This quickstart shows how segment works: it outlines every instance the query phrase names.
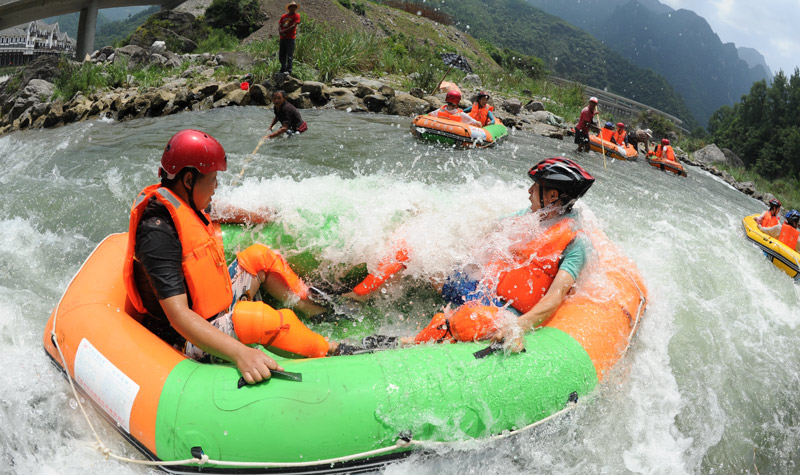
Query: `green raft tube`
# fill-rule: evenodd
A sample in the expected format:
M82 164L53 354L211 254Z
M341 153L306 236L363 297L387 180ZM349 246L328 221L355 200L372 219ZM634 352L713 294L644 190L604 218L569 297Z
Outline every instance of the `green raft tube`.
M576 300L577 308L592 323L588 329L555 315L548 325L525 336L526 353L508 354L498 351L476 355L487 343L430 344L318 359L286 359L269 352L289 374L254 385L239 387L240 374L233 365L200 363L186 358L140 325L126 298L121 276L127 238L126 233L109 236L92 253L68 287L50 319L44 335L44 346L53 360L141 452L171 473L352 473L372 470L415 451L468 439L500 437L533 426L572 407L577 400L590 392L624 351L645 306L642 290L631 299L586 308L586 301ZM254 238L262 242L287 238L278 227L268 227L254 233L227 227L225 243L234 247ZM599 352L591 338L614 347L609 354ZM640 288L636 278L626 286Z
M505 139L508 134L507 127L497 119L495 124L479 127L470 126L460 122L427 115L420 115L414 118L410 127L412 135L422 140L439 143L460 148L484 148L493 146Z

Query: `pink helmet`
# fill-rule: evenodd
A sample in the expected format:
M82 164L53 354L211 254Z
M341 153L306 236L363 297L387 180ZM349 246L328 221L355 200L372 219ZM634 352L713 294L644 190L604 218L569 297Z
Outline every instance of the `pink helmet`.
M448 103L450 103L458 106L462 98L462 94L459 91L455 90L449 90L446 95L445 100Z
M591 97L589 100L590 103L592 103L592 102L596 104L599 102L597 98L595 97Z
M173 135L166 146L162 156L159 177L163 173L167 173L167 178L172 179L185 167L191 167L203 174L207 174L213 171L224 171L228 168L225 151L218 141L206 133L191 129L185 129Z

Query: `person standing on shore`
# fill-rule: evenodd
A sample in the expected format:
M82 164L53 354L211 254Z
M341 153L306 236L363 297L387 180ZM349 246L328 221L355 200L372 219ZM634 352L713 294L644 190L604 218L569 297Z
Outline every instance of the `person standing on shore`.
M590 152L589 135L590 128L592 125L598 102L597 97L591 97L587 106L581 112L578 122L575 127L575 142L578 146L576 152Z
M290 75L292 74L293 58L295 47L295 43L297 28L301 20L300 16L297 12L298 6L296 2L293 1L286 5L287 13L281 16L279 20L279 59L281 66L280 72Z

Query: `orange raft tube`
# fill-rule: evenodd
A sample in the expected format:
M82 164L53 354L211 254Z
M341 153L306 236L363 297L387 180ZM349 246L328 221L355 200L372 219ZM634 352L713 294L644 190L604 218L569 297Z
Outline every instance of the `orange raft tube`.
M653 154L647 156L647 160L650 165L663 171L667 171L676 175L685 177L688 175L680 162L659 158Z
M591 134L589 136L590 149L598 153L602 153L606 156L617 160L636 161L638 158L638 152L634 147L629 144L626 146L619 146L609 140L605 140L597 135Z
M499 118L495 118L495 123L482 127L471 126L461 122L428 115L419 115L414 118L410 127L412 135L422 140L441 143L451 146L466 148L484 148L493 146L507 137L508 131Z

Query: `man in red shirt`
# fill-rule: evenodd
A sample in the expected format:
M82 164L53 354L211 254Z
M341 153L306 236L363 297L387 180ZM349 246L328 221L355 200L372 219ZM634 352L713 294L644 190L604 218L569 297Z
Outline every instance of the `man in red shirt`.
M590 97L588 106L582 110L578 122L575 127L575 142L578 146L576 152L590 152L589 135L590 126L592 126L595 113L598 102L597 97Z
M279 60L281 64L280 72L291 75L292 71L293 57L295 49L295 42L297 27L300 23L301 19L297 11L298 6L296 2L292 1L286 7L288 13L281 16L279 22Z

